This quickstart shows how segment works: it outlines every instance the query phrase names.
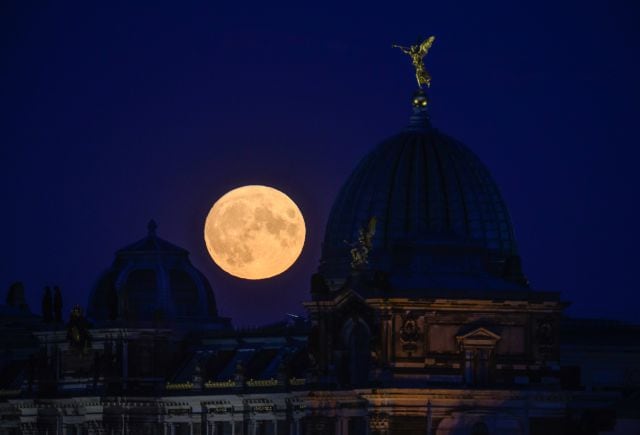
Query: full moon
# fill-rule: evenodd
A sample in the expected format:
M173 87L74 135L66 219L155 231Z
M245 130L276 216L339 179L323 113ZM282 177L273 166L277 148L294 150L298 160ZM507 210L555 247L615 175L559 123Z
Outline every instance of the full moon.
M206 219L204 231L204 238L209 253L216 264L231 275L241 278L255 280L273 277L286 271L298 258L303 248L306 232L305 223L301 212L297 206L287 195L276 189L267 186L255 185L248 185L231 190L215 202Z

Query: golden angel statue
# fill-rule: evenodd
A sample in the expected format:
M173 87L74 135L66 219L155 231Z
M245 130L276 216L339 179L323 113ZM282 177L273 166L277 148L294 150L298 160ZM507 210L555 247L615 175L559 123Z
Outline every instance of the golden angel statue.
M435 39L435 36L431 36L421 43L407 47L397 45L393 45L394 48L398 48L411 57L412 63L416 70L416 78L420 88L423 84L430 88L431 77L424 65L423 60L431 47Z
M354 243L355 246L350 251L352 259L351 264L352 269L359 269L368 264L368 255L371 250L373 241L373 236L375 235L376 227L376 216L371 217L366 227L360 228L357 242Z

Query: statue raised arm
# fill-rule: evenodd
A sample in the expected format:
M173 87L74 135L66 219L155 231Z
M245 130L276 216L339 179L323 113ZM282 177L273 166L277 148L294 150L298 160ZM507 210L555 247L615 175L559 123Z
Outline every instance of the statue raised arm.
M402 52L406 54L411 55L410 47L406 47L399 45L395 44L391 46L394 48L397 48L401 50Z

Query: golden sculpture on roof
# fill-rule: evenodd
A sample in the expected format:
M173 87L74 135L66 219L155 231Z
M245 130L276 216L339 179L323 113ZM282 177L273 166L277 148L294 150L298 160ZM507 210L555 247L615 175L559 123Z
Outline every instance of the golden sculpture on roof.
M357 242L353 243L354 247L350 251L352 259L351 266L354 270L362 268L368 264L368 257L373 245L373 237L375 234L377 221L375 216L371 217L366 227L360 228Z
M435 39L435 36L431 36L421 43L407 47L393 44L393 48L398 48L411 57L412 63L416 71L416 79L420 88L424 85L430 88L431 77L424 65L423 60L431 47Z

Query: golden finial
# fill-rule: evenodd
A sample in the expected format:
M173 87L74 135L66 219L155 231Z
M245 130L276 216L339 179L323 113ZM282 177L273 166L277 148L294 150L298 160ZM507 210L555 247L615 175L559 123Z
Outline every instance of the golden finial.
M398 48L411 57L412 63L416 71L416 79L420 88L424 85L430 88L431 77L424 65L423 60L431 47L435 39L435 36L431 36L421 43L407 47L397 45L393 45L394 48Z

